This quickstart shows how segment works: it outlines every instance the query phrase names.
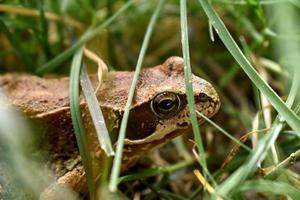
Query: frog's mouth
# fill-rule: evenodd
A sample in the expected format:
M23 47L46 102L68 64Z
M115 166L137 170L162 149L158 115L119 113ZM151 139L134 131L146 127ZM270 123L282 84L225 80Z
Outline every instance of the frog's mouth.
M173 138L181 134L186 131L189 125L186 122L185 126L178 126L182 124L176 123L178 124L172 124L171 126L167 127L159 125L156 128L155 132L152 134L144 138L135 140L127 139L126 137L125 141L125 145L131 146L138 145L146 145L154 143L155 145L158 141L158 143L161 143L165 141L169 141L169 138Z
M172 131L168 133L163 137L159 139L150 141L145 140L142 142L136 143L126 142L124 148L124 152L129 153L138 154L144 153L152 149L160 146L170 141L176 137L192 131L192 128L190 124L189 126L183 129L179 129Z

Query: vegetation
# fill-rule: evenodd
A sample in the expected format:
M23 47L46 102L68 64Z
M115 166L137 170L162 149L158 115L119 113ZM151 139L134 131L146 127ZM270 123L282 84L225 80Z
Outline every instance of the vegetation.
M78 88L80 68L84 47L97 54L106 64L110 70L135 70L135 77L127 103L121 130L111 177L106 183L114 190L118 187L118 193L111 193L107 188L103 189L115 199L202 199L295 199L300 198L300 171L298 159L300 154L300 138L299 97L300 69L297 65L300 58L300 3L296 0L197 0L189 1L161 0L149 1L143 0L89 1L53 1L49 0L37 1L3 0L0 5L0 70L2 74L14 72L23 72L41 75L54 74L58 76L71 74L72 116L83 162L87 173L89 190L96 190L89 171L90 159L86 154L85 142L81 134L84 132L78 108ZM185 60L185 70L189 107L193 124L193 133L187 134L162 148L146 158L151 160L152 166L137 166L124 174L120 174L120 165L123 139L125 134L128 113L134 93L135 86L141 67L150 67L161 63L169 57L175 55L182 56ZM191 72L213 83L221 97L222 105L217 115L199 128L195 117L202 114L195 111L192 89L189 79ZM87 60L89 71L96 72L98 66ZM8 123L0 111L0 128ZM3 142L2 137L1 147L6 148L11 143ZM10 147L8 152L14 152ZM4 127L0 132L5 132Z

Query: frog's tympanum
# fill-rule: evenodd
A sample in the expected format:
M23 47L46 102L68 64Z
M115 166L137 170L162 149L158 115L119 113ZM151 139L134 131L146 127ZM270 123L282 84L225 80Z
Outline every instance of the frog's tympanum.
M77 193L82 194L86 192L86 182L72 126L69 104L69 78L42 78L30 75L20 74L9 74L0 77L0 87L4 89L11 103L33 120L43 124L42 129L39 134L44 134L45 145L41 145L49 152L48 164L56 176L57 180L43 192L42 197L50 199L55 195L55 188L60 186L69 187ZM183 59L179 57L171 57L162 64L152 68L147 68L142 71L139 78L129 117L122 163L122 170L125 170L131 166L148 151L169 141L173 138L190 130L191 124L187 105L183 66ZM116 140L134 72L117 72L110 72L105 77L97 94L98 99L105 118L106 123L113 140ZM219 110L220 100L213 86L205 80L193 75L192 80L196 109L208 117L212 116ZM85 125L89 148L94 165L95 176L99 177L99 173L103 156L95 132L84 98L81 96L81 109ZM97 85L96 77L91 76L92 84ZM200 124L204 119L198 118Z

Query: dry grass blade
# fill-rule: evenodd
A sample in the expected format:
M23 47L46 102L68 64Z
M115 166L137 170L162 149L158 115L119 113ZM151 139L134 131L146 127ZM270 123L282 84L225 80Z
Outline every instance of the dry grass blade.
M205 190L209 192L211 194L213 194L215 192L214 188L210 185L202 175L199 170L195 170L193 171L195 175L199 181L203 186ZM215 198L218 200L224 200L220 197Z
M274 167L270 167L264 170L265 169L261 169L264 171L264 176L268 176L285 167L289 165L293 165L291 164L295 163L295 160L300 157L300 150L297 150L297 151L293 153L287 158L279 163L275 166Z
M105 63L101 58L91 51L85 48L84 51L84 55L91 60L95 62L98 66L97 77L98 75L98 84L95 90L95 93L97 93L97 92L100 88L103 77L105 77L107 75L108 71L107 65Z
M108 156L113 156L114 152L110 138L105 122L99 103L95 94L94 91L93 87L90 80L85 66L83 66L81 72L80 77L80 81L82 88L83 93L87 102L88 108L90 112L93 122L94 126L95 126L99 142L101 147L107 155Z
M25 16L39 17L40 15L40 11L23 7L19 7L10 5L6 5L2 4L1 6L0 4L0 12L4 12L12 14L20 15ZM49 12L45 12L45 18L51 21L62 22L66 24L67 25L72 26L80 30L83 30L84 26L83 24L69 17L66 17L60 16L54 13Z

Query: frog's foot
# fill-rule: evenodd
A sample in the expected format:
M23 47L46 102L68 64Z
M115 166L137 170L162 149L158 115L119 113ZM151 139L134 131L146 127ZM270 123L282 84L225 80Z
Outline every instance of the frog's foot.
M84 170L82 166L78 164L75 168L68 172L64 175L56 180L56 182L51 185L47 188L45 190L40 196L40 200L64 200L66 199L71 200L75 199L74 200L78 198L78 195L82 195L86 193L87 190L86 181Z

